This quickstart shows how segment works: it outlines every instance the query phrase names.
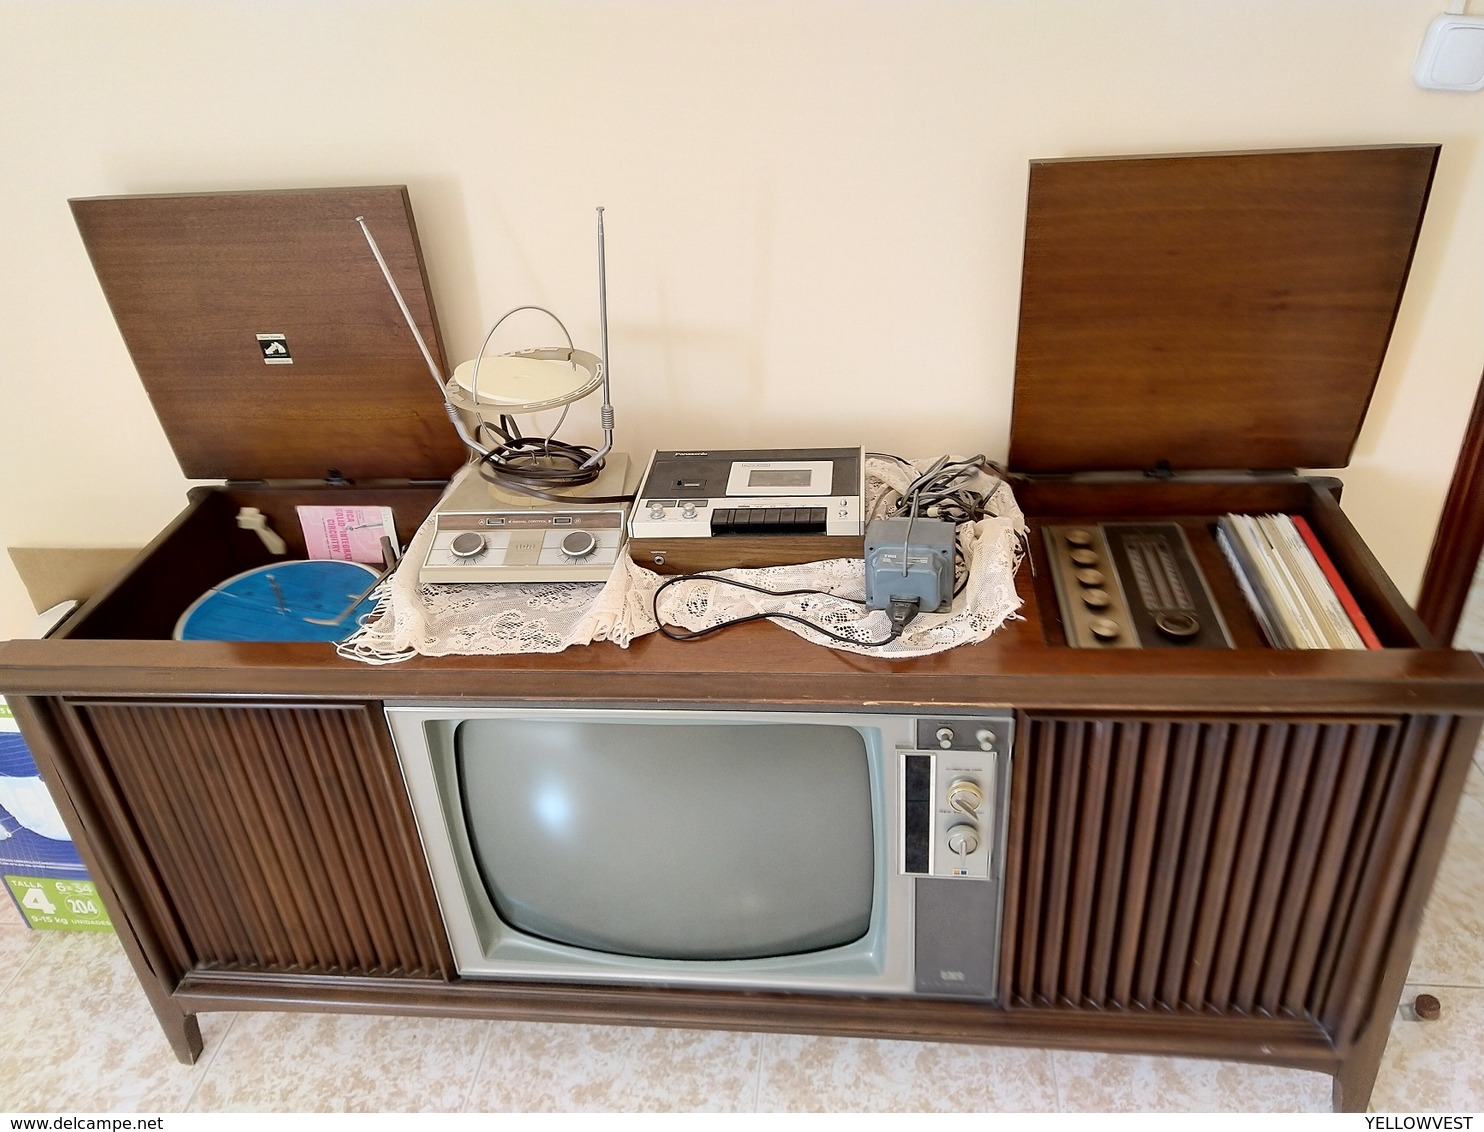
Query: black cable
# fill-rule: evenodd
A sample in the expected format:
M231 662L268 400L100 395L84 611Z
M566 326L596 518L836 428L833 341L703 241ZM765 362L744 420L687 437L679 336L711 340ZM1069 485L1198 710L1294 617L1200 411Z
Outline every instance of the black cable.
M552 437L523 437L513 417L502 413L499 425L481 421L481 427L498 439L496 443L478 462L479 475L488 483L517 493L557 502L604 503L628 502L634 498L631 494L612 496L571 496L553 493L552 489L580 487L596 481L607 461L600 459L585 467L598 450L588 446L560 441Z
M843 597L813 588L778 591L712 574L699 573L672 576L657 586L652 597L652 613L659 632L669 639L679 641L696 640L734 626L762 620L782 619L797 623L838 642L868 648L882 647L899 638L907 625L917 613L916 602L896 602L904 608L887 611L893 626L888 636L881 641L864 641L834 632L803 617L783 611L747 615L696 631L672 630L662 621L658 612L659 594L671 586L682 582L707 580L774 597L802 596L813 595L832 598L865 607L864 601Z

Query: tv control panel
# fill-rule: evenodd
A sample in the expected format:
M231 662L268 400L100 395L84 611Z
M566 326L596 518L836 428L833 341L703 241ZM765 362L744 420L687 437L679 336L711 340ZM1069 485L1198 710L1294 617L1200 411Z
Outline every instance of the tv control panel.
M991 880L998 872L999 836L1003 826L997 808L1000 777L1011 748L1013 721L1009 714L969 718L918 719L916 749L900 751L901 851L899 869L909 875Z

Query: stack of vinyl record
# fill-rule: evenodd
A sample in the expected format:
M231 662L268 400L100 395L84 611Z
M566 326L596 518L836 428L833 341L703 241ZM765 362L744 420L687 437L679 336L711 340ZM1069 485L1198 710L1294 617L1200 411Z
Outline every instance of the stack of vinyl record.
M1218 520L1217 539L1258 622L1274 647L1309 649L1358 649L1382 647L1377 637L1305 518L1280 514L1256 516L1229 514Z

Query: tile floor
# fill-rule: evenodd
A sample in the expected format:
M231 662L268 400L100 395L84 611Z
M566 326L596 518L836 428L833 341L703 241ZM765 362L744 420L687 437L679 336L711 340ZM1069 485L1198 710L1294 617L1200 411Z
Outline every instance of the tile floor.
M205 1053L192 1068L175 1062L113 935L31 932L7 898L0 897L0 1112L365 1111L1328 1111L1330 1080L1320 1074L1205 1061L863 1040L525 1023L266 1013L201 1016ZM1373 1098L1375 1112L1484 1112L1484 755L1475 760ZM1442 1000L1442 1019L1424 1024L1408 1016L1412 996L1424 989Z

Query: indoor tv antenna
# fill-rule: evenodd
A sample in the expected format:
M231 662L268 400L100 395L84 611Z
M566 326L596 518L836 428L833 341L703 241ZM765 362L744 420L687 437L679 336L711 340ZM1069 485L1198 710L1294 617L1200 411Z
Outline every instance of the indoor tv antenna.
M435 382L449 419L469 452L476 472L457 477L434 513L435 536L420 569L420 582L548 581L605 580L623 547L632 492L626 490L629 456L613 451L614 421L609 370L603 207L596 208L601 357L576 348L566 326L547 308L526 304L507 311L490 328L474 358L458 366L449 378L441 373L363 216L356 219ZM511 315L528 310L547 315L561 329L566 345L485 356L495 333ZM555 439L570 405L602 386L600 421L605 441L599 449ZM548 436L523 436L514 417L560 407L563 416Z

